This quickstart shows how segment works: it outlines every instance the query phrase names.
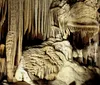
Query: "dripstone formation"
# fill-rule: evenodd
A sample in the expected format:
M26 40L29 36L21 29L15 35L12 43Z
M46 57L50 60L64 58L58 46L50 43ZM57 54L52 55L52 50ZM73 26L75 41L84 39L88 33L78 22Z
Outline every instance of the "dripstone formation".
M99 85L100 83L100 82L97 81L100 80L100 68L99 70L100 65L99 60L100 62L99 49L99 39L100 31L99 33L100 19L100 1L98 0L1 0L0 3L0 59L1 59L0 63L0 67L3 71L0 71L0 75L1 83L3 84L5 80L2 83L2 81L5 75L7 78L7 82L13 82L24 81L32 85L39 85L37 84L44 85L88 85L93 83L93 85ZM5 68L3 67L5 64Z

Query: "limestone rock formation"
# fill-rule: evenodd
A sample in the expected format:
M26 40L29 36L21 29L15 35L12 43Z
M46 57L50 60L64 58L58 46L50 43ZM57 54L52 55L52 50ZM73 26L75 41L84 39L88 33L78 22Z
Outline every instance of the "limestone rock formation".
M22 73L23 75L23 80L29 83L30 83L30 85L41 85L41 84L44 85L99 85L100 83L100 69L96 67L88 66L89 67L79 65L77 62L71 61L73 62L67 61L66 61L64 65L60 71L58 73L55 79L53 80L48 81L44 80L42 80L42 84L40 81L36 80L39 82L40 82L40 84L38 82L38 84L33 83L30 79L29 81L30 77L26 76L29 74L25 74L28 72L25 72L24 68L23 70L20 70L24 67L20 67L22 68L18 70L20 71L16 71L18 72L17 75L21 75L18 73Z
M56 78L57 79L51 82L50 81L50 85L99 85L100 83L100 69L91 67L80 66L80 65L74 62L73 63L71 62L66 62L66 64L58 74Z
M37 48L38 47L29 48L23 52L23 57L22 61L21 61L23 65L21 67L23 67L24 71L25 69L26 71L29 75L29 78L30 76L31 80L40 79L53 80L57 77L56 76L61 69L63 67L67 60L72 60L72 48L69 42L67 41L59 41L61 42L56 42L52 44L51 45L47 43L48 44L42 47L37 46L39 47ZM17 79L20 80L19 77L22 77L20 76L18 77L19 74L16 74ZM21 69L20 66L18 69ZM47 40L45 43L48 42Z
M94 77L90 75L98 75L99 70L96 66L100 67L100 65L99 61L100 61L98 49L99 50L100 48L98 47L99 43L99 36L100 30L99 32L100 24L100 5L99 0L0 0L0 50L0 54L4 59L5 60L0 60L0 64L1 74L4 73L4 72L6 68L7 72L7 81L10 82L15 82L16 80L21 81L26 81L31 84L33 84L33 80L46 80L47 83L49 79L50 81L48 84L55 85L60 84L64 85L69 84L69 85L76 84L80 85L80 84L84 85L83 82L87 83L88 80ZM5 48L3 50L1 44L4 44ZM6 55L7 56L3 56L4 50L6 50L4 55ZM40 42L36 42L39 38ZM18 67L17 71L16 71L15 67ZM5 68L4 67L5 63L7 64ZM51 82L52 79L53 81L54 79L56 80ZM92 66L90 67L88 69L88 66ZM15 77L17 79L14 79L14 75ZM31 46L30 44L31 41ZM93 68L91 67L94 66ZM65 75L62 74L64 73Z
M26 50L24 51L22 60L20 65L19 66L17 71L15 77L18 81L22 81L22 80L27 82L28 83L32 85L36 85L35 84L32 80L35 80L41 83L39 84L38 82L38 85L43 84L41 85L45 85L45 82L47 82L46 85L89 85L90 82L90 85L99 85L100 83L100 69L96 67L90 66L81 66L79 63L79 62L74 61L72 57L72 47L71 47L69 42L67 41L60 41L56 42L52 40L54 39L50 39L50 41L47 41L40 45L26 48ZM42 83L38 80L42 79ZM50 81L45 81L48 80ZM45 79L47 80L44 80Z

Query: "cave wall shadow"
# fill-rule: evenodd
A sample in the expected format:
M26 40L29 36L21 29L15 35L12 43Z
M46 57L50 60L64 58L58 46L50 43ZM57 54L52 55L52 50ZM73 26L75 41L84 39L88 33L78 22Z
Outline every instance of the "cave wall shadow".
M96 75L92 78L84 82L82 85L100 85L100 75L96 74L94 74Z

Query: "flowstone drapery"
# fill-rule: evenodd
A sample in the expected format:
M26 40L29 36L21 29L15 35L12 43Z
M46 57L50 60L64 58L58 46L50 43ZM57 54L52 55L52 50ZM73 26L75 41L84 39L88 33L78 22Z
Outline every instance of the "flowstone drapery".
M21 81L22 79L29 83L31 83L30 80L29 82L25 76L26 75L25 71L22 70L25 69L32 81L33 80L37 80L41 79L52 80L56 79L56 76L63 66L64 66L67 60L72 61L72 48L69 42L67 41L56 41L56 42L49 40L51 41L47 41L40 45L41 46L36 46L36 47L34 46L29 48L23 52L23 57L17 71L15 76L17 80ZM22 77L23 75L23 79ZM21 75L18 75L19 74Z

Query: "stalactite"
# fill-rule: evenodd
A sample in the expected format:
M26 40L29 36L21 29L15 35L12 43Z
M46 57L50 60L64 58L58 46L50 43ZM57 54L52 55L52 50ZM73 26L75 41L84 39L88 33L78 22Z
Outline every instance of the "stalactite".
M29 21L29 4L30 0L24 0L24 35L28 29Z
M42 8L41 6L42 10L41 8L42 11L41 18L42 16L41 21L41 34L43 35L44 28L43 30L44 27L43 27L44 15L43 16L44 8L44 2L42 2Z
M34 38L35 34L35 26L34 28L35 22L35 18L34 20L35 16L34 18L35 14L35 11L33 10L35 6L34 7L35 1L36 0L31 0L31 17L32 15L31 19L32 23L31 22L32 26L31 32L32 30L31 35L31 37Z
M96 19L96 16L95 19L94 17L96 13L95 11L96 11L93 7L89 6L91 7L87 6L92 4L82 1L82 0L74 4L70 4L73 5L71 9L70 19L69 20L67 17L68 15L67 14L69 10L69 9L66 11L66 7L67 9L65 2L63 6L58 4L63 3L60 1L65 1L63 0L54 0L55 2L51 8L51 6L51 4L53 0L0 0L0 38L0 42L2 37L5 31L2 31L3 29L4 22L8 19L8 25L7 30L8 28L8 33L6 39L6 45L7 69L7 73L8 81L11 82L13 81L14 67L15 61L18 66L22 55L22 49L23 35L27 34L26 35L26 36L31 37L32 41L34 38L38 38L44 40L51 37L56 37L56 33L59 29L61 31L64 36L65 34L66 26L68 26L68 27L71 31L73 34L76 30L77 31L81 34L79 35L75 35L76 41L74 40L75 43L80 43L79 38L81 37L83 38L86 34L86 36L82 42L83 44L83 42L87 44L88 38L92 37L89 35L93 34L97 34L99 30L99 24ZM61 13L62 13L60 18L58 21L58 15L55 11L55 10L53 11L50 9L55 7L54 6L59 6L59 7L58 11L60 8ZM96 52L95 52L94 61L97 62L97 56ZM86 53L86 56L84 55L86 58L86 64L88 57ZM64 23L67 21L67 18L68 20L68 23ZM94 46L97 46L98 48L98 43ZM85 18L80 18L80 16L84 17ZM64 9L65 12L62 12L63 11L62 9ZM82 33L80 33L80 28L81 30ZM91 17L91 19L90 19L87 18ZM95 51L96 51L97 48L95 48ZM79 3L80 5L76 5ZM94 19L92 21L92 18L94 18ZM83 29L85 33L83 33ZM83 6L80 6L81 4ZM8 17L6 16L7 14L8 16ZM85 9L90 9L88 10ZM8 10L8 15L7 13ZM49 34L52 33L51 35ZM85 53L86 49L84 52ZM7 5L8 3L8 7ZM51 14L51 10L52 12ZM55 14L53 13L55 12ZM95 13L93 13L94 11ZM91 16L93 15L93 17ZM78 16L78 20L77 18ZM85 19L86 17L86 21ZM71 1L72 3L72 0ZM58 24L55 24L56 23ZM56 25L58 26L55 26ZM88 35L90 36L87 36ZM79 44L78 45L79 47Z
M35 12L35 34L37 37L37 33L38 27L37 29L38 25L38 18L37 20L38 16L38 1L40 0L35 0L35 5L34 3L35 7L35 10L34 8Z
M44 0L44 22L43 20L44 24L43 22L44 32L44 37L43 37L45 41L46 37L47 30L46 25L47 27L46 22L47 12L46 8L47 10L46 4L46 0Z
M29 0L29 22L28 29L28 33L32 32L31 31L32 20L31 19L32 15L31 17L31 0Z
M42 0L38 1L38 34L40 34L40 30L41 26L40 28L40 23L41 11L41 1Z
M49 23L50 25L49 20L49 15L50 3L53 1L51 0L49 1L51 2L44 0L43 1L39 0L28 0L30 1L25 0L24 5L24 35L27 34L31 34L33 38L38 38L42 39L42 37L44 41L47 37L48 36L49 38L49 33L50 35L49 30L50 27L48 26L50 26Z
M18 48L17 61L16 59L17 62L17 66L19 64L22 54L22 48L23 34L23 1L25 0L19 0L18 9L19 7L18 14Z
M46 8L47 6L47 14L46 19L47 21L46 22L47 34L47 38L51 37L50 36L50 29L51 31L50 24L50 11L49 13L50 9L50 1L47 1Z

